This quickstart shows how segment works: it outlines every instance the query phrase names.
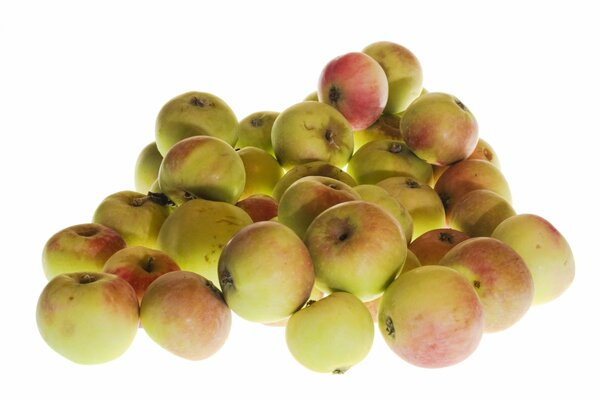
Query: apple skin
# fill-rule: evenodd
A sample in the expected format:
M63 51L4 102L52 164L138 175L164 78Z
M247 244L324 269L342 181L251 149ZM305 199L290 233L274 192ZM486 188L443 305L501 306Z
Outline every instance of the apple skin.
M78 364L99 364L114 360L123 354L132 343L138 330L139 320L139 310L138 301L134 290L126 281L114 275L97 272L77 272L58 275L47 283L38 300L36 312L37 326L42 337L51 348L64 357Z
M286 318L304 305L309 298L314 285L314 270L310 255L302 240L289 228L279 222L264 221L252 224L242 229L234 235L224 248L219 259L218 268L219 281L226 303L239 316L250 321L265 323L272 323Z
M387 288L382 297L378 312L378 323L380 331L387 345L401 358L413 365L426 368L438 368L450 366L461 362L475 351L483 334L484 323L483 306L471 283L460 273L449 267L435 265L420 267L401 275Z
M412 218L408 210L393 197L384 189L376 185L364 184L353 187L354 191L359 195L361 200L368 201L373 203L381 207L392 214L401 225L407 244L412 240L413 224Z
M170 213L169 208L154 201L150 197L141 193L133 191L121 191L112 194L103 199L97 207L92 218L93 222L107 226L118 232L123 238L128 246L142 246L156 248L156 239L162 225Z
M357 184L353 177L340 168L323 161L316 161L298 165L293 167L287 171L274 187L272 196L277 201L279 201L284 192L292 184L299 179L306 176L324 176L339 180L352 187Z
M416 156L402 141L383 139L370 142L361 147L353 156L348 163L347 172L354 177L358 184L375 184L387 178L395 176L407 176L428 184L432 181L432 166Z
M496 193L489 190L482 189L472 191L466 194L454 205L451 213L446 215L449 226L463 232L472 237L490 236L499 223L512 216L516 215L516 212L508 201Z
M474 150L469 157L465 158L468 160L480 160L487 161L493 164L497 169L501 170L501 165L498 156L496 152L491 146L491 145L480 137ZM435 184L442 174L449 166L432 166L433 170L433 178Z
M390 140L399 140L403 141L400 130L400 122L401 116L399 115L383 113L372 125L364 129L354 131L354 152L358 151L365 144L375 140L387 139Z
M396 43L385 41L380 41L369 45L362 51L366 54L370 56L378 62L385 72L388 83L388 100L385 107L385 112L396 114L404 111L414 100L420 96L423 89L423 75L421 65L417 58L410 50Z
M279 114L279 112L271 111L262 111L252 113L241 120L240 120L238 128L238 138L235 148L255 147L259 148L274 156L271 140L271 132L274 121Z
M115 275L120 277L129 283L133 288L140 303L147 288L152 282L160 276L168 272L181 270L172 258L162 251L141 246L133 246L127 247L114 253L106 262L103 267L103 272Z
M158 149L155 142L152 142L144 147L137 158L134 171L134 176L135 190L138 192L145 193L149 192L153 184L158 177L158 172L163 158Z
M246 179L244 164L241 158L231 146L220 139L208 136L195 136L180 141L171 148L165 156L159 170L159 182L162 192L178 205L191 198L203 198L209 200L229 202L233 204L238 201L244 190Z
M304 240L313 260L317 288L325 292L344 291L354 294L363 301L369 301L380 295L400 271L405 261L407 252L406 241L401 226L391 214L373 203L360 200L354 200L335 205L318 215L307 229Z
M484 189L490 190L498 194L511 203L512 199L510 189L508 183L502 173L492 164L483 160L464 160L453 165L446 169L436 182L434 188L443 202L446 214L450 214L455 203L459 201L461 197L473 190Z
M278 212L278 203L270 196L266 195L256 194L257 195L252 195L244 199L237 202L236 205L246 212L251 218L253 222L266 221L271 220L277 216Z
M422 265L438 265L444 255L457 244L470 238L467 234L452 228L438 228L426 232L413 240L408 247L417 257Z
M49 280L63 273L86 272L101 272L105 261L116 252L126 247L126 243L119 233L112 229L100 224L92 223L74 225L61 230L52 235L45 244L42 253L42 263L45 276Z
M156 279L148 288L141 304L140 315L142 326L150 338L163 348L176 355L188 360L200 360L208 358L221 349L230 333L232 318L231 311L227 306L219 289L206 279L198 274L188 271L173 271L165 274Z
M233 147L237 141L238 121L232 109L221 98L209 93L192 91L176 96L163 105L156 118L155 131L156 144L160 153L165 156L170 148L176 143L186 138L201 135L205 135L220 138Z
M352 155L354 146L352 128L350 124L342 114L332 106L320 102L308 101L295 104L281 112L274 122L271 133L271 139L274 152L278 161L285 169L289 169L296 165L314 161L324 161L340 168L344 167Z
M495 332L507 329L523 317L532 304L534 289L532 277L523 259L507 245L496 239L485 237L467 239L453 247L440 261L440 265L451 267L466 277L473 285L482 303L485 323L483 332Z
M237 152L243 162L246 177L244 189L239 199L241 200L255 194L259 194L272 195L273 189L279 180L283 175L284 171L275 158L270 154L264 150L256 147L249 146L239 149Z
M478 139L478 126L475 118L462 102L450 94L436 92L424 94L411 103L403 114L400 127L403 139L411 150L420 158L433 165L449 165L467 158L475 149Z
M547 303L561 296L571 284L575 276L575 263L572 251L567 241L554 225L542 217L532 214L519 214L508 218L499 224L490 236L507 244L523 258L532 275L535 289L533 304L542 304Z
M294 313L289 319L286 328L286 344L293 357L303 366L313 371L323 373L343 373L363 360L369 353L374 340L374 327L368 310L360 300L351 294L344 292L335 292Z
M339 110L349 122L354 130L361 130L369 127L380 117L388 100L388 82L384 70L376 61L365 53L351 52L335 58L328 63L322 71L319 79L317 92L319 101L329 104Z
M299 179L290 186L281 197L278 206L278 221L292 229L300 238L304 238L306 230L315 217L333 205L348 201L360 199L360 195L349 186L342 182L332 178L319 176L308 176Z
M446 227L446 219L444 207L441 200L436 192L428 185L409 177L396 176L385 179L376 184L383 188L407 209L413 220L413 237L417 237L429 230Z
M196 272L212 282L218 282L217 265L222 249L235 233L253 222L249 215L240 208L228 203L197 199L193 199L179 206L166 220L160 230L157 241L158 248L172 257L182 270Z

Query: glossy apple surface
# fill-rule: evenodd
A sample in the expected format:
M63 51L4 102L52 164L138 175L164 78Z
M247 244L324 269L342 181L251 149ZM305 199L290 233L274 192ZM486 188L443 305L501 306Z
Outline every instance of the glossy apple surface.
M137 158L134 170L134 175L135 191L143 193L147 193L150 189L155 181L158 177L158 172L163 158L158 149L155 142L152 142L144 147Z

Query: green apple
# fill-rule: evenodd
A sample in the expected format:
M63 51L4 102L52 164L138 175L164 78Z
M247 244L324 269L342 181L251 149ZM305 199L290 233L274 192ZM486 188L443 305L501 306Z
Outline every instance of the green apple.
M242 148L237 151L244 165L245 173L246 177L244 189L240 196L240 200L256 194L272 195L273 189L279 180L283 175L283 169L274 157L264 150L256 147L248 146Z
M64 273L83 272L101 272L105 261L116 252L126 247L126 243L119 233L112 229L100 224L92 223L87 223L70 226L57 232L50 237L44 246L42 254L42 263L44 272L48 280Z
M239 230L253 222L249 215L239 207L228 203L198 199L193 199L179 206L165 221L159 233L157 240L158 248L172 257L182 270L193 271L214 282L218 281L217 267L219 257L224 246Z
M274 122L279 113L272 111L262 111L253 113L240 120L238 128L238 139L235 148L242 148L251 146L259 148L267 152L272 155L274 155L271 139L271 130Z
M174 145L165 156L159 171L159 182L162 192L178 205L191 198L203 198L209 200L229 202L233 204L238 201L244 190L246 179L244 164L241 158L233 148L221 139L208 136L195 136L183 140Z
M364 129L354 131L354 152L358 151L363 145L372 141L385 139L390 140L402 140L400 129L400 121L401 115L383 113L372 125Z
M128 246L142 246L156 248L156 240L159 231L163 223L170 213L169 209L165 206L157 203L152 197L144 194L132 191L121 191L110 195L103 199L97 207L93 215L93 222L107 226L118 232L123 238Z
M280 199L278 206L278 221L289 227L301 238L303 238L307 228L317 215L334 205L342 202L360 199L360 195L354 191L351 187L342 182L332 178L320 176L308 176L299 179L291 185L283 194Z
M407 252L406 240L401 227L397 220L388 212L373 203L361 200L355 200L338 204L327 209L317 216L308 228L304 239L313 260L317 288L325 292L344 291L351 293L365 301L375 298L381 294L399 272L405 261Z
M370 314L366 307L357 297L345 292L335 292L294 313L289 319L286 328L286 344L293 357L303 366L313 371L324 373L343 373L363 360L369 354L374 338L374 329Z
M69 360L81 364L98 364L116 359L126 351L133 341L138 330L139 320L139 309L138 302L134 289L124 280L117 276L98 272L78 272L58 275L47 283L38 300L36 313L37 325L41 336L52 349Z
M234 235L224 248L219 259L218 266L219 282L227 304L238 315L245 319L256 322L271 323L285 319L304 305L309 298L314 284L314 271L310 254L301 239L289 228L278 222L264 221L252 224L242 229Z
M471 154L467 159L478 159L487 161L492 163L496 168L501 169L500 162L496 152L489 143L481 138L480 137L474 150Z
M297 103L281 112L273 124L271 138L274 151L278 161L286 170L296 165L314 161L324 161L341 168L345 166L353 152L353 139L352 128L344 116L332 106L320 102L309 101Z
M238 121L232 109L220 98L212 94L192 91L176 96L163 105L156 118L155 134L157 148L164 157L170 148L176 143L186 138L199 135L206 135L220 138L233 147L237 141Z
M172 353L187 360L199 360L208 358L222 348L229 334L231 327L232 315L224 300L221 292L210 281L195 273L187 271L175 271L164 274L150 284L142 301L140 309L140 317L142 326L150 338L163 348Z
M158 149L154 141L143 148L136 161L134 173L135 190L142 193L146 193L150 191L152 186L158 177L158 172L163 158Z

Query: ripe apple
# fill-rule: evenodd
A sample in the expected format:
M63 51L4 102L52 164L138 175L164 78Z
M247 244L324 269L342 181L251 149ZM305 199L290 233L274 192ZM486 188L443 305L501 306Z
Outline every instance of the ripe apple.
M345 166L353 152L353 140L352 127L343 115L333 107L321 102L308 101L295 104L281 112L273 124L271 138L274 152L278 161L286 170L296 165L314 161L324 161L341 168Z
M114 275L97 272L78 272L57 275L47 283L38 300L36 313L37 325L41 336L50 347L58 353L71 361L82 364L97 364L114 360L125 352L133 341L138 329L139 321L139 310L138 301L134 290L126 281Z
M456 364L464 360L475 351L482 337L484 324L483 306L470 281L452 268L434 265L420 267L401 275L387 288L382 297L378 312L378 323L380 331L388 346L400 357L411 364L427 368L439 368Z
M469 157L465 158L468 160L482 160L487 161L493 164L496 168L500 169L501 168L499 159L495 151L488 142L479 137L477 144L474 150ZM449 166L441 166L433 165L433 180L435 184L442 174Z
M155 201L152 196L133 191L121 191L112 194L103 199L97 207L93 215L93 222L107 226L118 232L123 238L128 246L142 246L156 248L156 240L159 231L163 223L170 213L169 209Z
M388 100L385 107L385 111L389 113L398 113L404 111L422 92L423 77L422 70L420 63L414 54L406 48L396 43L384 41L369 44L362 52L370 56L380 64L386 75L388 83Z
M363 360L368 354L372 346L374 338L374 327L368 310L360 300L351 294L344 292L335 292L323 298L294 313L289 319L286 328L286 344L293 357L303 366L313 371L324 373L344 373L350 368Z
M271 323L285 319L304 305L309 298L314 284L314 270L310 255L302 240L289 228L278 222L264 221L252 224L242 229L234 235L224 248L219 259L218 266L219 281L226 303L235 313L245 319L256 322Z
M406 259L406 241L400 224L389 212L370 202L358 200L337 204L324 211L315 218L307 230L304 239L313 260L317 288L325 292L344 291L351 293L365 301L371 300L381 294L399 272Z
M419 97L411 103L403 114L400 127L403 139L411 150L420 158L433 165L449 165L467 158L475 149L478 139L478 126L474 116L466 106L454 96L444 93L428 93Z
M349 122L354 130L360 130L371 126L381 115L388 99L388 82L384 70L376 61L365 53L351 52L333 59L324 68L319 78L317 93L319 101L329 104L339 110Z
M510 217L517 214L509 202L504 198L496 193L489 190L481 189L472 191L466 194L454 205L451 213L446 215L449 226L461 231L472 237L485 236L489 237L498 224Z
M238 139L235 148L243 148L251 146L259 148L267 152L272 155L274 155L271 139L271 130L274 122L279 113L272 111L262 111L253 113L240 120L238 128Z
M533 304L543 304L558 298L570 285L574 279L575 273L575 265L573 253L565 237L547 220L537 215L531 214L520 214L507 218L496 227L491 236L507 244L523 258L533 277L535 291Z
M408 249L412 251L417 257L422 265L438 265L443 256L452 248L459 243L468 239L468 235L455 229L449 228L438 228L426 232L415 239L409 244Z
M348 163L347 172L354 177L358 184L375 184L387 178L395 176L406 176L411 177L421 182L428 183L432 180L432 166L416 156L402 141L385 139L370 142L361 147L353 156Z
M301 238L303 238L307 228L317 215L334 205L347 201L356 200L360 200L360 195L354 191L351 187L342 182L332 178L320 176L308 176L299 179L291 185L283 194L280 199L278 207L278 221L289 227Z
M159 233L157 240L158 248L172 257L182 270L195 272L214 282L218 282L217 265L222 249L235 233L253 222L249 215L239 207L228 203L198 199L193 199L176 208L165 221Z
M180 270L179 266L175 262L172 258L162 251L141 246L134 246L122 249L113 254L106 262L103 267L103 272L116 275L127 281L133 288L140 303L147 288L152 282L160 276L168 272Z
M534 292L533 280L527 266L521 257L507 245L496 239L485 237L467 239L453 247L440 261L440 265L448 266L459 272L471 282L477 293L482 303L484 315L484 332L494 332L506 329L516 323L527 311L532 303Z
M429 230L446 227L445 213L443 204L437 193L428 185L409 177L398 176L387 178L376 184L385 189L389 193L401 204L407 209L413 220L413 237L417 237Z
M210 281L195 273L187 271L173 271L165 274L156 279L147 289L140 308L140 317L142 326L150 338L163 348L176 355L189 360L200 360L209 357L218 351L224 344L230 332L232 316L230 311L223 299L222 293Z
M372 125L364 129L354 131L354 153L365 144L375 140L387 139L390 140L402 140L400 129L400 122L401 116L399 115L383 113Z
M265 150L256 147L249 146L241 148L237 152L244 165L245 173L246 177L244 189L239 199L243 199L251 195L258 194L272 195L273 189L282 176L284 171L275 158Z
M231 146L222 140L211 136L194 136L180 141L173 146L165 156L159 171L159 182L162 192L178 205L191 198L203 198L209 200L229 202L233 204L238 201L245 187L246 178L244 164L241 158Z
M137 192L145 193L149 192L151 187L158 177L158 171L163 158L158 149L155 142L152 142L144 147L138 156L135 166L134 173L135 188Z
M278 203L270 196L266 195L256 194L257 195L252 195L244 199L237 202L236 205L246 212L251 218L253 222L266 221L271 220L277 216L278 212Z
M322 161L315 161L295 166L288 170L275 186L273 190L273 198L278 202L287 188L297 180L306 176L324 176L339 180L350 186L356 186L356 181L342 169L326 162Z
M213 94L193 91L176 96L163 105L157 116L155 129L156 145L161 154L165 156L170 148L176 143L186 138L199 135L205 135L220 138L233 147L237 141L238 120L231 108L221 99Z
M71 226L61 230L52 235L45 244L42 253L42 261L44 272L48 280L63 273L82 272L101 272L105 261L116 252L126 247L126 243L119 233L112 229L100 224L92 223L85 223Z

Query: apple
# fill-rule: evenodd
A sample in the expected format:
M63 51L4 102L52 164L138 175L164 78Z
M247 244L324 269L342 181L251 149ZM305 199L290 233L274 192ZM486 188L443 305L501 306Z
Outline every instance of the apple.
M286 328L286 344L291 354L301 365L313 371L323 373L343 373L363 360L369 354L374 338L374 327L368 310L360 300L351 294L344 292L335 292L323 298L294 313L289 319Z
M414 253L422 265L438 265L444 255L457 244L470 238L467 234L452 228L438 228L426 232L416 238L408 245L408 249Z
M253 222L266 221L277 217L278 211L278 204L272 197L267 195L256 194L247 197L237 202L236 205L246 212L251 218Z
M513 325L525 314L532 304L534 289L532 277L523 259L507 245L496 239L485 237L467 239L453 247L440 261L440 265L451 267L467 278L473 285L482 303L484 316L484 332L495 332L504 330Z
M402 141L385 139L381 139L367 143L360 148L353 156L348 163L347 172L354 177L358 184L375 184L387 178L395 176L406 176L411 177L421 182L428 183L432 180L432 166L416 156Z
M422 95L410 104L403 114L400 126L402 137L410 149L420 158L433 165L449 165L467 158L475 149L478 139L478 126L475 118L468 108L458 99L452 95L444 93L435 92Z
M152 142L144 147L137 158L134 171L134 176L135 188L137 192L145 193L149 192L153 184L158 177L159 168L163 158L158 149L155 142Z
M97 207L93 215L93 222L107 226L118 232L123 238L128 246L142 246L156 248L156 240L159 231L163 223L170 213L169 209L165 206L155 201L154 197L133 191L121 191L112 194L103 199Z
M203 198L209 200L228 202L233 204L238 201L244 190L246 179L244 164L241 158L231 146L222 140L211 136L194 136L180 141L173 146L164 157L159 172L159 182L161 190L165 194L178 205L191 198Z
M163 105L156 118L155 132L156 144L159 151L164 157L174 144L186 138L199 135L205 135L220 138L233 147L237 141L238 120L231 108L221 98L209 93L192 91L176 96Z
M410 243L412 238L413 226L412 218L408 210L393 197L384 189L376 185L364 184L353 187L354 191L359 195L361 200L368 201L373 203L381 207L392 214L397 219L401 226L407 243Z
M399 115L383 113L372 125L364 129L354 131L354 152L360 149L365 144L375 140L387 139L390 140L402 140L400 129L400 122L401 116Z
M284 224L290 228L301 238L303 238L307 228L317 215L334 205L342 202L360 199L360 195L354 191L351 187L342 182L332 178L320 176L308 176L299 179L291 185L283 194L280 199L278 206L278 221Z
M245 319L256 322L271 323L285 319L304 305L309 298L314 284L314 270L310 255L302 240L289 228L278 222L264 221L252 224L242 229L234 235L224 248L219 258L218 267L219 282L227 304L236 314Z
M237 152L243 162L246 177L244 189L240 196L240 200L245 198L251 195L258 194L272 195L273 189L279 180L283 175L283 170L275 158L266 151L256 147L249 146L239 149Z
M318 101L318 94L316 90L307 95L303 100L304 101Z
M224 246L239 230L253 222L249 215L241 208L228 203L198 199L193 199L179 206L165 221L159 232L157 243L158 248L172 257L182 270L195 272L214 282L218 281L217 267L219 257Z
M471 282L456 270L445 266L431 265L417 268L401 275L387 288L382 297L378 312L378 326L387 345L402 359L413 365L426 368L442 368L459 363L472 354L478 346L483 335L484 321L483 306Z
M287 171L274 187L272 196L278 202L285 191L292 183L301 178L307 176L324 176L336 179L350 186L356 186L356 181L342 169L326 162L322 161L316 161L298 165L293 167Z
M447 215L448 225L463 232L472 237L485 236L490 236L497 225L508 218L517 214L509 202L504 198L496 193L489 190L481 189L472 191L466 194L454 205L451 213Z
M271 139L271 130L274 122L279 113L272 111L262 111L258 112L255 112L240 120L238 128L238 138L235 148L256 147L261 149L272 155L274 155Z
M44 288L37 303L36 318L39 331L45 342L60 355L76 363L83 364L99 364L116 359L126 351L134 340L139 324L139 309L138 302L134 289L124 280L117 276L100 272L76 272L57 275L51 279Z
M271 133L271 137L274 153L278 161L285 169L289 169L296 165L314 161L324 161L340 168L346 165L353 152L353 140L352 127L343 115L333 107L325 103L310 101L295 104L281 112L274 122Z
M523 258L533 277L535 291L533 300L533 304L543 304L551 301L562 295L571 284L575 275L575 263L573 254L568 242L558 229L547 220L535 214L519 214L503 220L493 231L491 237L498 239L507 244Z
M422 69L420 63L414 54L406 48L398 44L387 41L381 41L370 44L362 51L370 56L378 62L385 72L388 83L388 100L385 106L385 111L389 113L399 113L404 111L415 99L419 97L422 91L423 78Z
M468 160L482 160L487 161L493 164L496 168L500 169L501 168L499 159L495 151L488 142L479 137L477 144L474 150L469 157L465 158ZM435 183L444 171L449 167L447 166L441 166L433 165L433 179Z
M398 176L387 178L377 183L377 185L383 188L407 209L413 220L413 237L417 237L429 230L446 227L446 218L443 204L437 193L428 185L409 177Z
M174 271L165 274L153 281L147 289L140 308L140 317L143 328L150 338L163 348L172 353L187 360L200 360L208 358L221 349L229 335L232 318L231 311L227 306L219 289L206 279L198 274L188 271Z
M44 272L48 280L64 273L83 272L101 272L105 261L116 252L126 247L126 243L119 233L112 229L98 223L87 223L70 226L57 232L50 237L44 246L42 254L42 263Z
M322 71L319 79L317 92L319 101L330 105L339 110L349 122L354 130L359 130L367 128L373 124L381 115L388 99L388 82L384 70L376 61L365 53L352 52L335 58L328 63Z
M162 251L141 246L132 246L120 250L113 254L105 263L103 267L103 272L115 275L120 277L129 283L133 288L140 303L147 288L152 282L160 276L168 272L180 270L179 266L175 262L172 258Z
M325 292L344 291L351 293L364 301L372 300L381 294L399 272L406 259L406 241L401 226L391 214L373 203L361 200L355 200L338 204L327 209L317 216L307 229L304 239L313 261L317 288Z

